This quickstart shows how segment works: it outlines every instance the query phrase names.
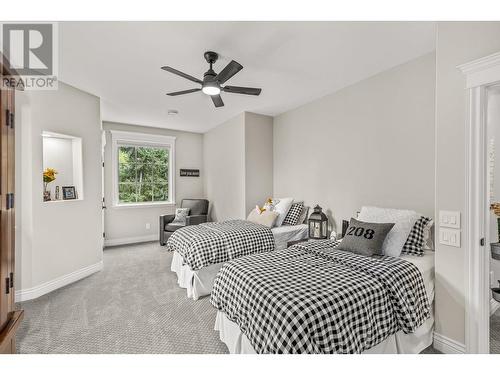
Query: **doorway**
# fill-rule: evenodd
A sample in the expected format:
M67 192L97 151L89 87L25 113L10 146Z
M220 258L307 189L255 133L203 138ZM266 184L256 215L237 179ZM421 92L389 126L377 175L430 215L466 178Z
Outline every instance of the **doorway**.
M495 326L490 326L490 312L496 314L495 305L492 301L492 287L495 281L495 272L491 254L492 245L499 241L496 216L500 213L500 204L495 211L496 203L500 203L500 171L495 175L496 168L500 165L500 157L495 158L495 142L500 146L500 117L500 52L457 67L465 74L468 99L469 120L467 124L466 161L467 175L466 188L466 263L466 331L466 353L490 353L490 333L500 332L495 320L491 320ZM491 344L496 345L493 339ZM495 137L497 131L499 135Z
M105 197L105 156L106 136L106 132L102 129L101 140L101 195L102 193L101 202L102 206L101 215L102 227L103 231L102 236L102 247L104 250L105 244L105 215L106 206Z
M487 185L488 193L487 200L489 201L490 209L489 221L487 221L489 236L486 240L489 245L485 247L489 254L490 298L490 353L500 354L500 247L500 156L499 152L500 140L500 85L494 85L486 88L486 110L487 170Z

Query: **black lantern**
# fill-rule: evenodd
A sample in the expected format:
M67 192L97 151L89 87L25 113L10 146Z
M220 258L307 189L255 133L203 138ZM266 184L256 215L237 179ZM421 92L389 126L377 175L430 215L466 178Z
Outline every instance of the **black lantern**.
M314 212L310 216L308 220L309 230L309 238L314 239L327 239L328 220L327 216L322 212L322 208L317 204L314 208Z

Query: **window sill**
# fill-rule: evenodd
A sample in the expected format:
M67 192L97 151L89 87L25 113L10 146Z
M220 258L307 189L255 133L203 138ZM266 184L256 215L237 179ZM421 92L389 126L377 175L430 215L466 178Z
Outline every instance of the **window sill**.
M47 201L42 201L43 204L52 204L57 203L74 202L79 202L83 201L83 198L78 198L76 199L65 199L67 200L62 199Z
M120 209L139 208L150 208L157 207L155 208L162 207L175 207L175 202L160 202L156 203L140 203L120 204L115 204L111 207L114 209Z

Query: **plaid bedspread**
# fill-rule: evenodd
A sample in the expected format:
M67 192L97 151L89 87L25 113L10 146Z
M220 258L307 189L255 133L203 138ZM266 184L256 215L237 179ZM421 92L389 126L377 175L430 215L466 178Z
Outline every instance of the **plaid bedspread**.
M250 341L257 353L360 353L378 344L391 335L401 330L406 333L414 332L430 315L430 308L422 276L416 265L399 258L389 257L367 257L334 249L338 242L326 240L299 244L284 250L280 250L267 254L256 254L226 263L217 275L211 296L211 304L237 324Z
M268 227L243 220L230 220L225 222L213 223L214 222L184 227L178 230L173 233L168 240L166 246L168 251L176 251L182 256L185 263L193 270L198 270L209 265L229 261L246 255L271 251L275 249L275 244L272 232Z

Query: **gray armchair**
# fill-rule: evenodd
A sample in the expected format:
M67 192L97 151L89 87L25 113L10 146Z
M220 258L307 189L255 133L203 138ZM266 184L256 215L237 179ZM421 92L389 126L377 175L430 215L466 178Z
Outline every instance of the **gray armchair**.
M202 223L207 222L208 209L209 203L207 199L183 199L181 202L181 208L190 208L190 212L186 220L186 225L196 225ZM171 224L175 217L175 215L162 215L159 219L159 237L160 245L165 245L170 235L178 229L185 226L182 224Z

